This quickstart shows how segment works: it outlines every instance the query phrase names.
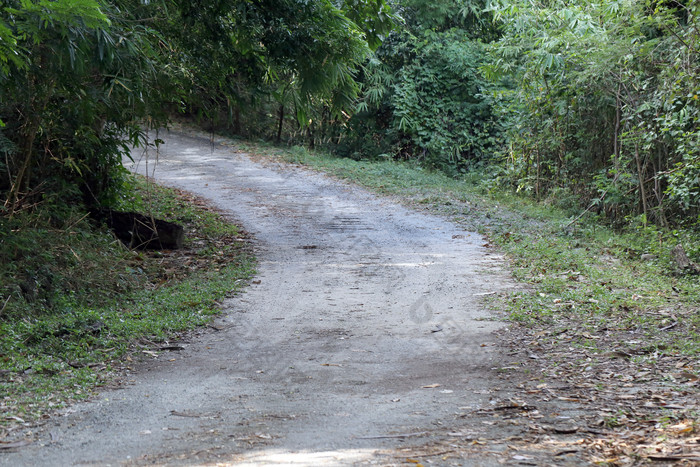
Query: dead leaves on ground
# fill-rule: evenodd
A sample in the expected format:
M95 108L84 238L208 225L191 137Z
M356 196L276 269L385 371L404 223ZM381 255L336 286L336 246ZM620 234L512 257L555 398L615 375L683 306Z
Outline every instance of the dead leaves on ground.
M501 339L510 349L500 368L493 368L502 382L501 387L478 394L490 394L490 404L457 414L448 431L431 433L435 441L419 447L402 450L393 455L406 464L417 458L422 465L441 465L460 464L461 460L489 457L504 465L700 465L700 360L697 356L676 354L636 331L582 328L573 319L558 326L532 328L516 325L502 331ZM469 430L454 428L467 425ZM678 322L673 316L668 324Z
M506 404L500 403L476 415L491 415L490 425L502 429L504 425L520 426L522 439L510 442L504 452L524 452L543 462L558 464L568 458L572 464L583 461L604 465L636 465L647 462L695 465L700 461L700 404L698 371L700 367L700 359L666 352L644 339L631 334L579 331L568 324L570 329L532 330L517 326L505 331L502 337L511 346L510 359L515 361L511 366L514 370L500 376L504 379L520 381L518 399L510 398ZM580 338L596 341L595 348L580 344ZM491 439L489 444L499 444L499 439ZM499 458L514 460L503 454ZM614 350L605 352L606 347Z
M482 459L486 455L502 465L582 465L589 464L623 466L645 464L653 461L656 465L667 463L677 465L697 465L700 460L700 431L695 421L687 419L669 425L668 422L647 420L642 423L633 423L621 429L598 426L595 422L595 417L588 418L580 406L574 411L583 415L570 417L557 412L552 412L546 405L537 410L530 402L511 400L496 402L492 408L483 408L463 415L476 430L465 432L452 432L443 434L439 440L419 447L408 447L394 452L394 457L408 463L413 459L420 459L421 464L451 465L460 463L464 459Z

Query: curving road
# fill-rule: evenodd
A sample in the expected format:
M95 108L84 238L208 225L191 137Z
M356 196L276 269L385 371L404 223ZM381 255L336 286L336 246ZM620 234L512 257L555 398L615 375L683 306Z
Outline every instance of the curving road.
M488 389L494 384L491 369L501 357L491 334L499 326L480 303L483 295L510 285L497 260L482 245L483 239L442 219L412 211L347 184L307 170L269 162L257 163L226 141L204 135L169 132L158 136L166 141L159 154L135 152L133 170L148 172L161 182L204 196L256 237L260 272L246 292L225 302L225 314L217 322L222 331L206 333L180 353L164 355L135 375L133 383L117 391L107 391L91 402L79 405L44 426L39 441L14 453L0 453L0 465L328 465L391 464L397 448L429 442L434 428L466 423L457 417L468 407L486 406ZM465 466L490 462L476 458L463 460Z

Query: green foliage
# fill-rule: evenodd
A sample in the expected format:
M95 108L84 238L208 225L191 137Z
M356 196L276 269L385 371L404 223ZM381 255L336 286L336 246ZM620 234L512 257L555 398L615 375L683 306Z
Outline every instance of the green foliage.
M469 167L488 158L499 140L500 128L493 116L490 94L494 85L485 79L480 71L484 58L484 46L476 37L488 38L492 31L488 26L488 17L481 13L484 5L478 2L449 0L434 2L412 0L398 3L397 8L405 17L406 29L389 36L364 68L362 78L364 86L357 114L351 118L338 139L335 150L339 154L356 158L370 158L385 154L404 159L414 159L452 174L463 172Z
M700 186L698 182L698 74L700 70L694 46L698 39L697 15L700 11L696 3L653 3L640 0L596 3L583 0L572 2L533 2L517 1L491 2L491 12L502 27L503 37L491 46L491 61L485 68L487 75L514 79L513 91L497 95L501 118L508 127L509 149L504 154L503 182L542 198L555 187L566 187L588 204L618 223L639 215L659 225L697 223L700 212Z
M108 299L116 292L126 290L139 278L131 273L125 263L129 255L119 247L109 235L93 234L82 212L72 208L60 207L47 202L41 208L6 219L0 225L0 295L6 307L1 317L14 319L40 312L50 312L55 308L58 297L76 290L91 290L90 303L100 303ZM104 267L104 259L107 255L114 260L108 269Z
M406 20L407 30L414 34L430 30L438 32L443 32L452 29L459 29L470 39L480 39L485 41L494 37L495 31L491 23L491 16L484 13L487 3L477 0L439 0L435 1L419 0L401 0L396 2L399 10Z
M70 187L80 187L84 202L93 205L115 203L124 173L120 159L127 153L125 143L143 143L143 128L164 126L171 112L182 110L211 118L222 115L232 121L268 100L279 104L283 121L285 106L303 127L312 123L319 108L336 117L353 103L359 89L354 77L355 69L393 24L394 17L383 0L358 0L337 5L328 0L310 2L299 0L250 2L238 0L222 0L217 2L113 0L10 0L0 7L0 156L0 196L8 215L33 205L43 193L58 193Z
M425 162L448 172L463 171L472 163L487 159L497 138L498 126L493 120L488 99L484 97L489 85L478 70L483 58L481 43L466 40L460 30L450 30L440 34L427 30L421 39L413 42L415 59L405 65L400 71L391 100L394 108L394 118L399 130L410 137L417 153L425 158Z
M356 0L345 2L291 0L252 2L229 0L208 4L203 8L178 0L179 18L175 15L170 23L177 46L178 59L189 72L188 94L183 98L189 112L219 122L228 123L231 130L238 134L248 135L281 136L282 130L297 131L316 126L320 120L336 118L350 109L358 92L358 85L354 78L356 68L378 44L381 37L393 27L394 16L383 0Z
M340 8L344 15L356 25L362 31L369 46L372 50L376 49L381 43L384 37L393 30L400 19L383 0L343 0L342 5Z
M152 46L158 39L154 32L142 27L134 28L128 25L134 17L123 15L118 8L107 7L91 0L35 1L23 0L0 10L0 15L16 40L16 51L21 63L10 63L0 80L0 116L6 125L0 130L5 165L0 184L10 214L35 203L42 193L60 193L72 186L79 187L86 202L96 204L113 199L120 183L123 142L137 140L141 130L136 118L148 116L163 121L162 96L169 88Z

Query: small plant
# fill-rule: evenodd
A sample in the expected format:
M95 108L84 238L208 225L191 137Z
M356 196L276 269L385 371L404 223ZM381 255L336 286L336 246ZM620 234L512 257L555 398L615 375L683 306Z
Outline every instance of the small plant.
M618 427L623 425L627 419L627 413L623 410L619 410L612 414L604 417L603 421L603 425L608 428L613 428Z

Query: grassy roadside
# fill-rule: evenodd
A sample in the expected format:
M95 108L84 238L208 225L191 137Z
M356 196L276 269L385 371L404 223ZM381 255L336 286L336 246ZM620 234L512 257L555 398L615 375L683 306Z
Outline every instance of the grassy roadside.
M681 243L694 261L700 261L700 236L697 232L663 231L640 225L618 232L607 228L589 214L572 223L581 212L567 199L549 199L540 205L487 184L475 175L459 180L405 164L388 161L370 162L341 159L300 148L285 149L249 144L241 148L263 160L276 159L313 168L350 181L411 206L448 217L467 229L481 232L507 256L515 278L531 287L493 299L492 308L505 311L511 324L501 337L504 344L511 346L512 360L503 371L502 378L519 382L523 407L537 403L537 412L521 411L518 415L529 427L529 432L503 449L550 451L554 464L563 461L556 452L577 452L590 462L608 465L625 465L651 461L691 462L700 456L692 447L700 443L700 280L698 276L677 274L670 254L673 247ZM555 421L565 416L578 426L555 429L539 420L548 415ZM500 424L518 423L511 417L496 417ZM544 433L550 444L540 442Z
M147 183L143 178L133 178L133 194L123 201L122 209L150 213L155 217L177 222L185 226L186 240L183 250L131 252L115 239L112 234L88 221L82 213L66 212L58 219L50 217L49 210L7 221L0 228L0 280L0 414L0 441L11 432L32 424L73 400L89 397L97 387L109 381L132 356L145 350L154 351L178 334L205 324L219 311L219 301L239 289L252 274L254 263L241 232L201 201L185 193Z

